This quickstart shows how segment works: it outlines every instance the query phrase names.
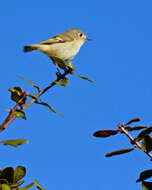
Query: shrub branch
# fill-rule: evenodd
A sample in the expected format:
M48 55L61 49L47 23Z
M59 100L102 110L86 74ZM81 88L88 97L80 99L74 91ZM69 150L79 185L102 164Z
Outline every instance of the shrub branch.
M136 144L136 146L144 152L152 159L152 154L146 151L142 150L142 148L140 144L140 143L137 142L128 132L125 128L127 126L124 124L119 124L118 126L126 136L130 139L131 143L132 144Z
M23 96L10 111L9 114L2 124L0 126L0 132L1 132L9 126L7 125L10 125L16 118L15 112L21 104L21 103L23 100L27 95L26 91L25 93L24 91ZM58 76L56 80L52 82L52 83L42 90L40 90L40 91L37 95L37 97L39 97L46 92L51 88L57 84L55 82L59 81L65 78L66 75L71 74L72 74L72 70L68 67L64 72L64 73ZM38 100L36 99L32 99L31 101L27 103L24 107L21 107L22 112L23 111L27 109L29 107Z

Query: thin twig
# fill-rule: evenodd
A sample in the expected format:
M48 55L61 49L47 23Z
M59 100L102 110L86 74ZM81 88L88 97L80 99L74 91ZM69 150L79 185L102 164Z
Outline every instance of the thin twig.
M25 97L26 94L25 94L14 107L15 108L12 108L9 114L2 124L1 126L0 124L0 132L1 132L5 129L6 129L8 125L9 125L16 119L16 115L14 114L18 107L21 103ZM54 81L48 86L39 92L37 95L39 97L51 88L56 85L55 81L61 81L59 80L64 79L65 76L71 73L71 69L69 68L65 70L64 73L57 77L58 78ZM33 99L23 107L20 109L23 111L25 110L30 106L37 101L37 99Z
M41 91L39 92L37 96L39 97L51 88L57 84L53 81L51 84ZM69 68L68 70L64 70L66 71L55 80L55 81L59 81L64 78L67 74L71 73L71 71ZM29 103L24 106L22 110L24 111L25 110L30 106L38 100L36 99L32 99Z
M119 124L118 126L125 135L130 139L131 143L137 144L135 145L144 152L152 159L152 154L146 151L143 151L141 146L140 143L136 142L136 141L128 132L125 128L127 126L124 124Z

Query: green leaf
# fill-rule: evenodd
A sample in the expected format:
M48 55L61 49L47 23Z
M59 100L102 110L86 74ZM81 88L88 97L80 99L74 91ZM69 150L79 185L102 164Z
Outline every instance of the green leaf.
M136 118L135 118L131 120L127 123L125 124L128 125L134 122L139 122L140 120L140 118L138 117Z
M71 79L64 77L66 78L60 81L55 81L53 82L61 86L67 86L69 84L69 80Z
M12 188L16 188L15 189L24 183L25 181L24 180L17 183L15 183L9 186Z
M152 151L152 139L150 135L145 135L143 139L142 138L142 143L141 147L143 151L148 152Z
M0 184L0 190L11 190L11 188L6 184Z
M42 188L42 184L41 186L37 180L34 180L34 182L38 189L42 190L46 190L43 186Z
M124 128L127 129L125 130L132 131L139 130L147 128L147 126L136 126L134 127L128 126Z
M32 98L37 100L37 99L41 97L37 95L28 94L28 96Z
M20 110L17 109L14 113L16 117L25 119L26 121L26 116L24 112Z
M53 112L58 114L62 116L65 116L60 113L56 111L48 104L44 102L36 102L34 103L40 104L47 107Z
M22 118L26 120L26 116L24 112L21 110L17 109L14 113L16 117ZM6 109L7 113L8 112L12 111L10 109Z
M15 88L10 88L7 90L11 92L11 99L17 103L18 103L21 98L23 98L23 92L21 87L17 86L13 87ZM26 97L22 100L22 104L20 105L24 105L27 99L27 97Z
M152 190L152 182L143 181L142 186L143 190Z
M10 140L0 141L0 143L3 143L5 145L9 145L15 147L16 147L24 143L28 143L29 141L26 139L16 139L14 140Z
M75 68L72 62L69 62L66 64L68 68L69 67L73 72L75 69Z
M146 170L142 172L141 171L139 179L135 181L138 182L143 181L148 178L152 177L152 170Z
M6 167L8 168L4 168L1 172L0 175L0 179L6 179L7 180L9 185L12 184L13 184L14 178L14 169L11 167Z
M140 141L146 134L150 134L152 131L152 126L150 127L149 127L145 129L139 133L136 139L136 141Z
M40 87L29 80L21 76L18 77L24 80L29 83L38 90L39 93L41 91Z
M6 111L9 112L10 112L10 109L7 108Z
M19 96L21 96L23 92L21 87L17 86L13 87L15 88L9 88L8 91L13 92L14 94L14 92Z
M36 184L34 182L22 188L19 188L19 190L27 190L34 186Z
M86 77L81 75L77 75L76 73L72 72L72 75L76 76L83 79L90 81L88 82L92 82L94 81Z
M26 168L22 166L19 166L15 169L14 174L14 183L16 183L23 178L24 178L24 177L26 174Z
M126 148L128 149L123 149L112 152L106 154L106 157L110 157L116 155L124 154L134 150L136 148Z

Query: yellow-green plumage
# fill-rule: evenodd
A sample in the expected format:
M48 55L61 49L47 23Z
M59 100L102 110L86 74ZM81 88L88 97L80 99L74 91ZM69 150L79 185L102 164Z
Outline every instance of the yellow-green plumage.
M65 32L60 34L53 37L52 38L37 44L35 44L29 45L24 47L24 52L28 52L31 51L36 50L40 51L44 53L54 61L52 62L57 62L58 59L65 60L63 61L68 61L74 58L74 57L79 51L81 47L88 38L86 36L81 30L77 29L70 29L72 30L68 30Z

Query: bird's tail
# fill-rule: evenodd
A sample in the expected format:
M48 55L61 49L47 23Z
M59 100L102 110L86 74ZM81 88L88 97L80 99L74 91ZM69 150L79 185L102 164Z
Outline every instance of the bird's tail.
M31 45L27 46L24 46L24 47L23 51L26 52L35 51L33 50L37 50L39 49L35 46Z

